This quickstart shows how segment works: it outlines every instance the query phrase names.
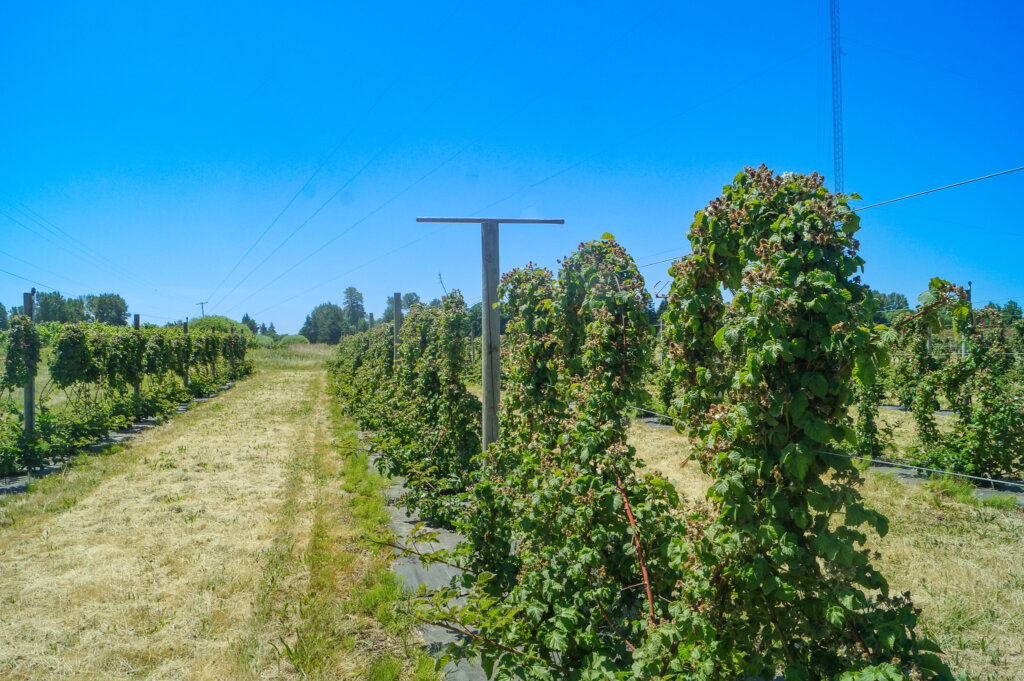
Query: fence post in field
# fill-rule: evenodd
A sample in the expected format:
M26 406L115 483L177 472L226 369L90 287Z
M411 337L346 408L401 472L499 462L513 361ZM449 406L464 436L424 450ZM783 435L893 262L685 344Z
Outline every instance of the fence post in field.
M33 377L27 381L24 387L24 431L26 436L30 436L34 433L35 425L35 378ZM23 310L25 315L32 321L34 317L34 288L32 292L25 292L23 298Z
M137 408L140 397L140 386L138 382L133 386L134 400ZM134 314L133 325L134 330L138 331L140 328L140 314ZM141 372L139 380L141 382Z
M393 331L394 329L394 358L397 362L398 354L399 336L402 323L402 296L400 292L395 292L393 296L394 322Z
M482 265L482 339L481 348L482 370L482 447L486 450L498 437L498 406L500 390L500 311L497 307L498 301L497 290L500 276L499 263L499 223L524 224L564 224L564 219L532 219L420 217L416 222L437 223L479 223L481 227Z
M371 330L374 326L374 315L371 311L368 316L368 325Z
M186 355L185 366L184 383L185 387L190 387L190 363L191 351ZM188 337L189 334L189 327L188 318L185 319L183 326L183 334Z

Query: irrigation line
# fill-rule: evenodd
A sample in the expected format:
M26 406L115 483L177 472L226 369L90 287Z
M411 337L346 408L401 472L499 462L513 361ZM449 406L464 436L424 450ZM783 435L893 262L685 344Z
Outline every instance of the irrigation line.
M894 466L943 475L949 475L988 483L993 486L1002 485L1015 487L1024 491L1024 483L1019 483L976 476L914 465L906 463L877 459L822 450L812 450L816 453L860 460L887 466ZM676 422L681 420L652 410L631 406L630 408Z

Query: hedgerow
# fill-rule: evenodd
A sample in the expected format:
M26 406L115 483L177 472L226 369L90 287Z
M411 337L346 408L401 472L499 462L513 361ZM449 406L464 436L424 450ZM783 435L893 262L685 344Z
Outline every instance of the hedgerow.
M999 315L987 310L972 310L966 293L962 288L940 279L933 279L927 292L921 295L919 309L897 321L894 349L898 357L891 382L901 386L895 396L911 408L916 426L917 443L911 454L914 461L930 467L983 476L1019 476L1024 470L1024 399L1015 370L1017 361L1013 353L1015 330L1007 328ZM928 338L941 331L943 317L951 320L955 343L946 344L939 352L929 347ZM941 407L941 398L956 416L950 428L939 429L934 412Z
M134 329L97 324L45 324L51 350L48 362L50 381L39 390L36 428L30 436L24 435L22 411L12 398L13 391L37 376L42 347L40 330L26 317L14 317L4 353L3 415L0 419L0 473L5 475L40 466L45 460L65 456L105 435L112 428L123 427L140 418L164 414L192 396L204 395L214 388L218 363L222 364L221 375L238 379L253 370L251 363L245 361L246 339L240 334L204 334L194 346L192 337L172 329ZM53 390L61 390L66 398L58 410L47 407L47 397ZM187 373L192 378L187 388L181 380ZM194 357L194 347L202 348L203 354Z

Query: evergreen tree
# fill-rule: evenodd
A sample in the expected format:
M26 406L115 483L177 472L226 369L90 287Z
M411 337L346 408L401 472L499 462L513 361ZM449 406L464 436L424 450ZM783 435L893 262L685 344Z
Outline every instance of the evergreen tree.
M255 334L258 332L258 326L256 322L246 312L241 319L241 323L246 326Z
M355 287L350 286L344 290L344 305L343 307L348 328L352 333L363 329L366 314L363 296Z
M1022 315L1021 308L1017 302L1011 300L1001 309L1001 314L1004 322L1008 324L1012 323L1017 320L1021 319Z

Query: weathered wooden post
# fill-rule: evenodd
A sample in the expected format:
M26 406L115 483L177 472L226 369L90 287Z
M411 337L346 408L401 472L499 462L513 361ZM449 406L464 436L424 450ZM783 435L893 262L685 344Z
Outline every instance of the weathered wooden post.
M374 326L374 315L371 311L368 315L368 325L371 330Z
M188 350L185 361L185 365L184 384L186 388L190 386L190 370L191 348L188 348ZM189 323L187 317L183 325L183 335L187 337L189 334Z
M497 308L498 302L497 289L500 275L499 264L499 223L522 224L564 224L564 219L455 218L433 217L420 217L416 222L443 223L479 223L481 227L482 265L482 376L482 444L484 449L497 440L499 431L497 413L500 389L500 312Z
M24 395L23 412L24 410L24 431L26 436L30 436L34 433L35 423L35 378L33 375L25 384L23 389ZM23 300L23 311L30 321L34 321L34 294L35 288L33 291L24 293Z
M393 295L394 321L394 360L397 361L398 357L398 350L401 326L402 324L402 296L400 292L395 292Z
M140 398L140 386L138 382L133 385L134 401L137 409ZM134 314L133 325L134 331L140 331L140 314ZM141 373L140 371L139 381L141 382Z

